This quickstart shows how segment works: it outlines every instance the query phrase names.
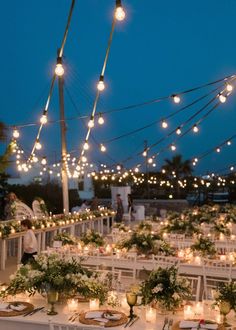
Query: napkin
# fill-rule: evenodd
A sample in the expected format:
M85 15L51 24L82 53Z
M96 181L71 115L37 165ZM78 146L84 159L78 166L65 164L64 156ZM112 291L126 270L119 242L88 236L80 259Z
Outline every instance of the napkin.
M179 326L179 327L184 329L185 328L197 328L199 323L198 321L191 321L183 320L185 321L180 321Z
M9 311L8 306L9 308L9 303L2 303L4 302L0 303L0 311Z
M25 305L20 304L18 305L10 305L10 308L11 310L20 311L24 310L26 307Z
M90 319L101 318L104 312L102 311L90 311L86 313L85 317L86 319Z
M103 317L99 318L95 318L92 320L100 322L105 323L109 322L109 320L105 318L101 318Z
M120 320L122 316L122 315L117 313L115 314L104 313L104 315L103 315L106 319L111 320Z
M216 330L218 328L218 324L214 323L205 323L207 324L202 324L200 325L201 329L203 329Z

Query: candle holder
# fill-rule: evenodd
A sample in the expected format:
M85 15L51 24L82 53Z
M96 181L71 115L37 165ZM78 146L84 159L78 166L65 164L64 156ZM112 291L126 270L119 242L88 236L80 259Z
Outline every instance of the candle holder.
M55 304L58 300L58 293L59 292L50 290L47 294L47 298L48 304L50 304L51 305L49 310L47 311L47 315L54 315L59 314L55 311L54 306Z
M136 316L133 311L133 307L136 305L137 301L137 295L133 292L126 292L126 296L127 302L130 307L130 311L129 318L132 319Z

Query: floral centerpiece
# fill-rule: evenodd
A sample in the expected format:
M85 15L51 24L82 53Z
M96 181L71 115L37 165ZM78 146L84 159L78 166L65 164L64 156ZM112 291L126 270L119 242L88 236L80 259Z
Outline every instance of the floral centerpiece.
M105 243L103 236L99 233L94 231L95 230L89 230L83 234L80 239L85 245L91 244L92 245L99 246L103 246Z
M215 245L208 237L204 237L200 236L195 243L191 246L191 250L199 252L203 257L210 255L214 255L216 254L216 250Z
M117 241L116 247L120 249L125 248L130 251L134 247L138 252L139 253L143 254L152 253L154 249L155 245L155 241L159 240L160 236L156 234L152 234L151 232L147 231L142 231L138 232L135 232L131 233L130 237L126 238L123 239L118 242Z
M219 223L215 223L214 226L211 231L213 233L214 233L218 238L220 234L222 234L226 236L230 236L230 231L226 225L225 223L221 222Z
M40 255L35 257L35 261L30 264L23 265L17 270L15 274L10 277L10 284L4 291L0 292L0 296L14 295L18 293L27 292L31 295L34 295L37 291L41 294L50 292L56 292L65 297L70 297L78 295L88 298L98 298L102 304L107 298L107 294L111 287L111 276L108 274L97 274L99 273L89 271L81 266L80 262L72 258L65 260L57 254L50 254L49 256L45 255Z
M176 267L172 266L168 268L163 268L159 267L157 270L153 270L150 274L148 279L144 281L141 285L142 303L146 305L147 304L152 304L166 310L173 311L180 307L184 299L190 298L190 286L188 281L184 278L178 277L177 273L178 271Z
M191 235L196 234L200 233L200 230L198 226L192 222L187 219L183 218L176 218L172 220L163 228L164 233L165 232L180 234L184 234L188 236L193 236Z
M61 241L62 243L62 245L73 245L77 244L77 239L73 236L66 232L63 232L59 233L55 236L54 236L53 240L56 241Z
M115 223L113 226L113 228L117 228L120 232L128 232L129 231L129 227L126 226L122 223Z
M217 306L218 305L223 302L225 302L229 303L231 309L235 310L236 312L236 281L231 280L229 283L220 283L218 287L214 297L216 301Z

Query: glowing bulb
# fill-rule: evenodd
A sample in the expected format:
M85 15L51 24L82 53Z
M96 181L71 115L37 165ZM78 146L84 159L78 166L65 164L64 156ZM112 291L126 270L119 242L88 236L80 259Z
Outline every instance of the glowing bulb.
M89 145L87 141L86 141L83 146L84 151L85 150L88 150L89 149Z
M139 172L139 168L137 166L134 170L135 173L138 173Z
M221 149L220 151L220 148L217 148L216 151L218 153L220 153Z
M179 126L176 131L176 134L179 135L181 134L181 130Z
M167 128L168 127L168 123L164 120L163 120L161 125L163 129L164 128Z
M47 160L46 157L43 157L41 161L42 166L43 165L46 165L47 164Z
M121 4L121 0L116 0L115 18L119 21L125 20L124 19L126 15L124 10Z
M171 150L174 151L176 150L176 147L173 143L171 146Z
M105 89L104 78L101 74L98 84L97 85L98 92L99 91L103 91Z
M119 172L121 170L121 166L120 165L116 165L118 166L116 167Z
M84 164L87 160L88 159L84 156L83 155L81 159Z
M197 162L198 162L198 158L194 158L194 161Z
M98 123L99 125L103 125L104 123L104 119L101 114L99 114Z
M234 170L234 166L231 166L230 169L232 172Z
M47 115L45 114L43 114L40 119L40 123L42 124L46 124L47 122Z
M194 124L193 128L193 132L196 133L200 130L199 129L196 124L195 126Z
M231 84L227 83L226 85L226 89L229 93L230 92L233 90L233 86Z
M91 117L88 123L88 127L91 128L95 127L94 126L94 119Z
M35 164L36 163L38 162L38 158L34 155L33 155L32 160Z
M176 95L172 95L172 96L174 103L178 104L179 102L180 104L181 98L180 100L180 96Z
M60 77L61 75L62 77L64 73L64 69L62 63L62 58L60 57L57 58L57 63L55 69L55 74Z
M14 129L13 132L13 137L17 139L17 137L18 139L20 135L18 130L16 129Z
M147 151L145 149L142 154L144 158L145 157L147 156Z
M227 145L230 146L231 145L231 141L227 141Z
M219 94L219 100L221 103L225 103L226 101L226 96L222 94Z
M106 148L102 143L100 147L101 152L105 152L106 150Z
M42 146L38 139L37 139L35 144L35 148L38 150L39 150L43 147Z

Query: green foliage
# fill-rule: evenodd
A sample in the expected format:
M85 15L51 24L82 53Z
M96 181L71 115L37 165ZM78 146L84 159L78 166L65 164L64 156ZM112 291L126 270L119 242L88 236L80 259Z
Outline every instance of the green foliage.
M212 256L216 254L216 250L215 245L209 238L200 236L195 243L191 246L191 250L193 251L197 251L203 256L212 255Z
M62 245L75 245L77 242L76 238L68 233L66 232L60 232L62 233L58 233L55 237L54 235L54 241L61 241L62 243Z
M142 283L141 287L142 303L145 304L158 303L166 309L169 310L174 310L180 306L184 299L189 298L190 294L190 288L189 284L187 280L183 278L179 278L177 274L179 270L173 266L168 268L162 268L160 267L156 270L154 270L150 273L149 278Z
M218 304L221 302L225 301L229 303L231 307L232 310L233 308L236 312L236 281L232 280L231 281L230 283L225 283L221 282L218 287L215 300L216 300L217 304Z
M103 246L105 242L103 237L100 233L96 232L93 230L89 230L85 233L83 233L81 238L79 239L86 245L91 244L97 246Z

